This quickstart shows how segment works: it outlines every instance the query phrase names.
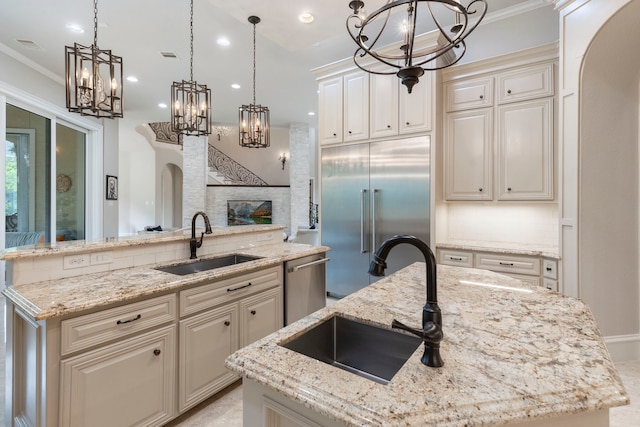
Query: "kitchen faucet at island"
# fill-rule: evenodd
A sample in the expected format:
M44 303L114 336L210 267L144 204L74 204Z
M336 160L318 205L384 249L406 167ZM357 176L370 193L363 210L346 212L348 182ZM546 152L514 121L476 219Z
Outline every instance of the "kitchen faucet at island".
M392 328L405 330L421 338L424 343L425 349L421 362L429 367L442 367L444 363L440 356L440 343L443 337L441 311L437 303L437 284L435 256L427 244L413 236L407 235L396 235L384 241L375 253L374 258L370 265L369 274L376 276L383 276L386 268L386 259L392 248L401 243L408 243L419 249L424 256L426 265L426 303L423 308L422 317L422 329L411 328L394 319L392 323Z
M201 211L197 211L194 215L192 219L191 235L190 244L190 259L197 259L196 249L202 246L204 234L212 234L212 231L209 219L205 212ZM202 233L199 242L197 241L195 233L196 220L198 215L200 215L203 217L205 224L205 232Z

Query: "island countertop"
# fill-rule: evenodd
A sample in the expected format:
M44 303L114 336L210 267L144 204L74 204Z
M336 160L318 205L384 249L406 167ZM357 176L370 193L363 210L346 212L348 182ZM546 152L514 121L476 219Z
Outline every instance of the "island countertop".
M304 356L281 346L328 318L339 315L388 328L394 318L406 324L419 327L425 298L425 263L416 263L232 354L225 362L228 368L262 385L331 419L348 426L467 426L496 425L596 411L627 404L629 400L589 308L581 301L489 271L438 265L438 302L442 310L444 339L441 344L441 354L445 364L443 368L429 368L421 364L421 345L387 385L380 384Z

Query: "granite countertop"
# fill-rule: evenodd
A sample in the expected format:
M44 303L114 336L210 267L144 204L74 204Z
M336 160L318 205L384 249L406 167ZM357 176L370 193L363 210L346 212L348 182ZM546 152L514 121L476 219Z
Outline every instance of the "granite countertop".
M62 279L6 287L2 292L5 296L35 320L42 320L64 316L129 300L144 296L151 296L197 283L203 283L258 269L277 265L289 260L328 251L329 247L290 243L282 243L232 251L236 253L263 257L257 260L182 276L156 270L155 267L174 265L180 262L165 263L154 266L142 266L109 271ZM199 260L221 256L221 255L199 258Z
M628 404L629 400L589 308L581 301L493 272L438 265L438 296L443 315L444 339L441 344L441 354L445 364L443 368L429 368L421 364L422 345L386 386L312 359L280 346L326 319L338 314L388 328L394 318L408 325L419 326L425 298L425 263L416 263L371 285L236 352L225 361L228 368L347 426L467 426L496 425L602 409Z
M449 241L440 242L435 245L439 249L449 249L466 250L488 252L517 255L538 256L560 260L559 248L556 246L548 246L525 243L483 241L463 240L447 240Z

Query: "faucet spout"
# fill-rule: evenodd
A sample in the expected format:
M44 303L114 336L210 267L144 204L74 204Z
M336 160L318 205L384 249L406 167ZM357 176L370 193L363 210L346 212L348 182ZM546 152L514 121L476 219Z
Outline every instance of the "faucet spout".
M421 251L425 259L426 269L426 302L423 308L422 317L422 329L411 328L394 319L391 327L407 331L421 338L424 343L425 351L421 360L423 364L432 367L440 367L444 365L439 353L440 343L443 337L441 311L437 303L437 277L435 256L427 244L413 236L407 235L396 235L384 241L375 253L374 258L370 265L369 274L376 276L384 276L384 272L387 266L386 260L392 248L401 243L407 243L413 245Z
M197 211L194 215L192 219L191 233L190 246L190 259L197 259L196 249L202 246L204 234L212 234L212 230L209 219L205 212L201 211ZM205 223L205 231L201 234L199 242L196 238L195 232L196 224L196 220L198 216L202 216Z

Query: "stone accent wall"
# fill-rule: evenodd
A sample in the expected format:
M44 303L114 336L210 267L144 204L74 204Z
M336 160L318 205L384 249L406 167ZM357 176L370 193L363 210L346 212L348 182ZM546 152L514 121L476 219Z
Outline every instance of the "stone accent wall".
M307 229L309 226L309 190L310 168L310 152L309 129L308 124L294 123L290 127L290 158L289 162L290 172L290 198L291 202L290 211L291 220L290 225L290 234L293 239L296 235L299 228Z
M209 212L205 210L206 206L206 192L208 165L208 143L206 137L186 136L183 139L183 210L182 227L191 226L191 221L194 214L199 211ZM203 220L199 216L197 224L204 226Z

